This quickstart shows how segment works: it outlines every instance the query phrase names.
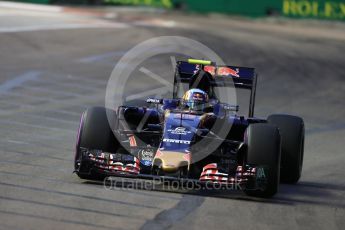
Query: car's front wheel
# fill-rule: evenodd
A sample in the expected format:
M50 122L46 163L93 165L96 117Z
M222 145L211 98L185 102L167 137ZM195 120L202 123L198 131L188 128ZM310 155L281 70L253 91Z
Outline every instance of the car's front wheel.
M246 195L261 197L270 197L276 194L279 186L280 168L281 144L281 140L278 128L275 126L263 123L264 124L253 124L249 125L246 131L245 136L245 142L247 147L246 164L253 166L263 167L265 170L265 176L266 184L263 190L258 189L256 190L248 190L250 189L245 190Z
M76 147L75 162L74 166L77 174L80 178L85 179L93 179L96 175L92 175L87 165L83 165L81 152L81 148L99 150L106 152L115 152L119 146L118 142L113 133L112 128L112 124L110 124L107 118L107 112L110 117L116 119L116 115L114 111L107 109L103 107L93 107L86 110L82 115L78 132Z
M305 132L304 127L304 123L302 118L296 116L286 115L270 115L267 120L269 124L276 125L279 129L282 139L281 179L282 182L289 183L293 184L298 182L301 176L303 163L304 151L304 138Z

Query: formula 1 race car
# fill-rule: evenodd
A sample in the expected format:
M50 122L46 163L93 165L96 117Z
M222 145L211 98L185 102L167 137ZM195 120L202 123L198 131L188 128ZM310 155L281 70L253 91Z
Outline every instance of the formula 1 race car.
M188 61L177 61L174 79L173 97L169 99L161 98L152 98L144 99L149 105L143 107L123 106L113 109L101 107L88 108L82 115L76 144L75 165L75 172L81 179L94 179L108 177L120 177L140 179L161 179L174 180L183 183L187 181L203 185L208 184L227 185L240 184L240 188L248 195L260 197L272 197L278 190L280 181L287 183L297 183L301 175L304 150L304 123L302 118L289 115L271 115L266 119L254 118L254 111L257 76L254 68L217 65L213 62L204 60L188 59ZM238 115L239 105L234 105L222 100L218 90L222 88L230 88L250 91L248 117Z

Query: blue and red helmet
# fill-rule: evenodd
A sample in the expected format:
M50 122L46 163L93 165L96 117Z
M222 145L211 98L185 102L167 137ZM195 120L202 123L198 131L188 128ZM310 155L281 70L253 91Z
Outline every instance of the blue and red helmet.
M184 95L182 99L182 105L186 108L190 109L191 110L202 110L204 109L206 104L209 102L209 98L207 93L200 89L189 89Z

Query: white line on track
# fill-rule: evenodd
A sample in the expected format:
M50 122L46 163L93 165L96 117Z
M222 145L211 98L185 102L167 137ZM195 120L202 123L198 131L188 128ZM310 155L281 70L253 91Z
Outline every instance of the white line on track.
M21 134L16 136L15 139L11 137L11 139L5 139L7 137L2 137L3 139L1 140L0 141L2 143L9 143L17 145L35 145L39 144L39 146L42 142L43 141L47 141L64 142L70 138L70 137L59 135L50 135L52 136L37 134L36 132L34 136L27 133L23 134ZM21 141L23 140L28 140L26 141Z
M33 105L20 103L5 101L0 101L0 108L3 110L4 107L12 106L18 108L18 107L31 109L35 109L35 106ZM0 114L4 114L2 113L7 112L9 111L0 111Z
M4 8L20 10L31 10L35 11L54 12L61 12L63 11L63 7L55 6L49 6L36 4L22 3L18 3L5 1L1 1L0 3L0 7Z
M64 99L58 99L52 98L48 96L37 96L28 94L24 92L21 93L9 92L5 94L4 95L4 100L0 101L0 104L12 105L28 107L35 108L39 103L39 105L44 104L48 104L50 105L54 103L61 104L68 106L72 106L76 104L70 103ZM20 99L22 98L34 100L33 101L29 101L31 100L25 102L19 103L14 102L15 98Z
M0 165L19 165L20 168L23 169L23 166L27 168L41 168L44 170L58 172L62 172L67 174L71 174L71 168L63 168L58 166L50 165L42 165L36 164L25 162L17 161L5 160L1 160L0 163Z
M64 96L73 97L83 97L85 94L80 93L66 92L62 89L61 90L48 88L44 88L37 86L30 86L26 85L21 87L26 90L30 90L35 92L39 92L46 93L50 95L52 94Z
M121 57L128 51L126 50L124 51L119 51L104 53L105 54L94 55L88 56L80 59L77 61L84 63L90 63L102 61L102 60L117 57Z
M17 144L21 145L25 145L30 144L28 142L20 141L10 139L6 141L9 143Z
M36 118L53 121L57 122L66 123L73 125L74 125L78 124L79 120L78 121L76 120L72 121L74 120L68 120L60 118L60 119L58 118L50 117L37 114L28 114L26 113L22 115L25 117L29 117Z
M67 159L72 159L74 155L74 147L73 149L71 145L71 148L67 147L61 148L59 147L63 144L62 143L50 142L45 140L41 140L39 141L31 141L24 145L22 145L11 143L9 145L14 148L16 149L12 151L18 151L18 149L20 153L20 148L25 149L34 149L37 151L46 153L46 149L55 150L59 149L58 151L53 154L58 156L63 157ZM5 150L3 155L2 153L3 159L2 157L3 160L5 156L11 156L6 154ZM4 141L0 140L0 143L4 143L9 144L4 139Z
M0 85L0 94L3 93L5 93L16 87L20 86L24 83L31 80L37 79L41 73L38 71L30 71L26 73L14 78L14 79L9 80L4 83Z
M39 125L29 124L22 122L6 120L2 120L1 119L0 124L8 124L13 125L22 126L30 128L45 129L55 131L62 131L67 132L73 134L75 134L76 131L72 128L70 129L54 127L44 126Z
M39 83L51 83L55 86L68 87L78 88L84 90L89 93L91 91L103 91L105 90L105 86L99 87L87 85L86 85L83 83L77 83L68 81L58 81L54 79L36 79L38 80L33 80Z
M0 103L0 107L5 108L0 110L0 116L10 115L19 112L27 111L31 112L36 111L51 111L79 117L81 113L72 111L67 108L63 108L63 106L76 106L76 102L72 102L81 98L86 102L90 97L90 100L84 104L87 105L101 102L96 100L102 101L104 97L104 92L102 92L101 88L106 85L107 79L104 80L100 79L88 79L84 77L61 74L49 74L48 82L51 82L55 85L59 85L58 89L53 89L25 84L28 81L36 82L40 79L44 81L45 72L39 71L29 71L10 80L6 81L2 84L0 84L0 92L1 98ZM69 80L75 80L75 84L80 81L88 83L88 88L92 88L92 84L96 85L95 90L91 93L86 94L79 93L67 92L63 89L60 90L61 86L65 84ZM15 98L20 99L22 98L29 99L29 103L20 103L16 102ZM58 81L62 84L55 84L54 81ZM83 110L84 110L84 106L77 105ZM20 90L13 91L16 88L20 88ZM83 89L82 83L80 88ZM15 96L14 100L11 96ZM56 107L62 107L59 109ZM100 99L95 100L96 98Z
M124 23L119 23L114 22L110 23L105 23L83 24L77 23L73 24L73 23L68 24L64 24L38 25L27 26L9 27L0 27L0 33L7 33L26 32L39 31L58 30L79 29L91 29L106 28L119 29L126 28L130 27L128 25Z
M95 84L97 85L105 88L107 83L108 79L100 79L97 77L96 77L92 79L81 76L72 75L68 74L61 74L53 73L49 73L49 75L50 79L54 79L56 81L68 81L73 80L77 82L83 82L83 84L86 83Z
M0 108L5 106L1 106L4 105L13 106L17 108L19 107L26 108L33 111L40 111L38 110L42 108L41 106L44 105L51 105L56 104L60 105L69 106L75 105L76 104L55 100L55 101L47 99L47 102L53 102L46 104L48 103L41 104L36 106L36 105L25 104L5 101L0 101ZM60 109L56 110L52 109L54 110L45 110L43 111L48 112L59 113L71 116L77 117L79 118L81 114L80 112L76 112L69 110ZM0 111L0 115L5 115L14 114L16 113L15 109L14 111L8 111L10 110L6 111ZM24 97L29 97L31 96L21 95Z
M36 132L33 132L32 129L23 129L22 127L18 126L14 126L11 124L4 124L4 123L0 125L3 129L7 130L7 133L0 133L0 142L3 141L10 140L17 144L24 144L19 142L21 141L28 143L31 141L35 141L49 140L60 141L60 140L64 142L70 138L76 136L77 132L77 125L73 136L73 131L72 133L56 132L52 132L49 130L46 131L40 130Z
M66 110L61 109L57 110L50 110L45 112L49 112L60 113L71 116L75 116L79 118L80 118L81 114L81 113L68 110L68 111Z
M67 157L63 157L65 155L56 154L58 153L51 150L55 150L50 147L40 146L40 152L36 151L18 150L18 146L15 146L16 149L3 148L1 152L2 156L8 156L4 154L8 154L8 155L11 159L20 157L20 158L24 159L27 157L32 160L35 158L42 158L56 160L60 161L71 162L70 158ZM73 154L72 151L70 152L67 153L72 155L68 155L73 157L74 152ZM1 140L0 141L0 142L4 143ZM58 157L61 156L63 156L62 157Z

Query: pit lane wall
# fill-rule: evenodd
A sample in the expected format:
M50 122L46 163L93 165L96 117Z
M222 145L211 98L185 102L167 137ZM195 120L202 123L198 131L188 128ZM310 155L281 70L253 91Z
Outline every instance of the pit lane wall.
M104 0L105 3L110 4L123 4L144 5L159 6L167 8L175 8L192 12L207 13L213 12L220 13L253 17L261 17L271 15L277 15L296 18L309 18L335 20L345 20L345 0Z
M160 7L170 9L184 10L189 12L206 13L219 13L255 17L262 17L270 15L282 16L296 18L311 18L316 19L339 20L345 21L345 0L17 0L22 2L41 3L49 4L53 3L86 4L124 5L147 6Z
M345 20L345 0L214 0L210 1L204 0L175 0L175 5L188 10L203 13L213 12L247 16L252 17L261 17L271 15L299 18L312 18L317 19L340 20Z

